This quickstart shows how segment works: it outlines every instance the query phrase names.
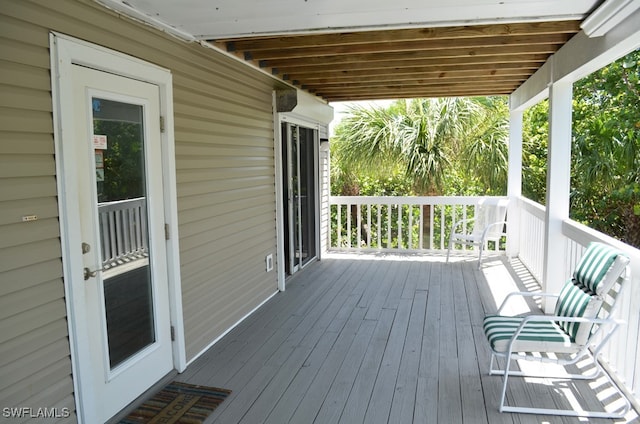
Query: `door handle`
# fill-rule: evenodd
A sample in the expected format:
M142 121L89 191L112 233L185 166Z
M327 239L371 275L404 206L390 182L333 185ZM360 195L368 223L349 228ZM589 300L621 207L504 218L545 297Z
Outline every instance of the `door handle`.
M83 273L84 277L84 280L87 281L88 279L96 277L97 273L105 270L105 268L101 268L91 271L88 267L84 267Z

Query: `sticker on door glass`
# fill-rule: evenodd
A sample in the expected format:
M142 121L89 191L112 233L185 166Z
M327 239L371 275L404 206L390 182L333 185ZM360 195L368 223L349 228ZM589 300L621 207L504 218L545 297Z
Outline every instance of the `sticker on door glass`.
M95 150L95 165L96 169L100 169L104 168L104 154L102 150Z
M105 135L93 135L93 145L94 149L102 150L106 150L107 148L107 136Z
M104 154L103 150L96 149L94 152L95 152L95 159L96 177L96 181L99 182L103 182L104 180Z

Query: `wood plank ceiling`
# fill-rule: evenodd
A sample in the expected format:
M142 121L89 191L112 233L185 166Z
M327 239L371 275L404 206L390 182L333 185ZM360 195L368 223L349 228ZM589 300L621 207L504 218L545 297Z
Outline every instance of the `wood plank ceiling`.
M580 30L580 21L553 21L542 22L423 28L301 35L288 35L218 39L209 41L259 67L269 69L281 79L321 97L330 102L400 98L500 95L510 94L531 75L555 52Z

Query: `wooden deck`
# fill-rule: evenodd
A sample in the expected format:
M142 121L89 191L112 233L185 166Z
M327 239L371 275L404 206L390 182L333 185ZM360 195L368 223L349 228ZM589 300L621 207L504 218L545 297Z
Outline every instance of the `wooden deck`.
M445 265L443 257L346 255L333 255L313 264L288 282L286 291L277 295L227 335L176 378L180 381L234 390L206 422L227 423L528 423L563 423L588 421L583 419L500 413L496 410L502 377L487 376L489 353L480 324L485 313L494 312L505 294L515 289L536 290L537 286L521 266L507 264L504 259L488 258L478 272L477 262L467 257ZM508 398L535 406L600 404L596 392L614 409L619 399L612 397L605 384L594 389L565 380L535 379L525 385L515 379ZM537 306L523 303L516 308L529 309Z

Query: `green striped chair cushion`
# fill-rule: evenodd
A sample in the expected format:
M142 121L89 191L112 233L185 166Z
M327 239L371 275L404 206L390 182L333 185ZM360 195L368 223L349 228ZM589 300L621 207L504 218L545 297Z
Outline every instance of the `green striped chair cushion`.
M581 317L592 318L597 315L602 304L602 300L599 296L595 296L585 292L583 288L572 281L568 281L565 285L560 293L555 309L555 315L566 317ZM584 345L587 341L590 335L592 327L592 323L562 322L557 322L563 330L564 329L574 342L580 345Z
M552 321L534 322L527 323L513 345L512 352L530 352L549 351L569 353L577 351L578 349L564 329L556 323ZM496 352L507 352L509 342L522 321L523 317L511 317L496 315L488 315L484 320L483 329L492 349Z
M589 245L579 263L572 279L565 284L557 301L554 315L565 317L574 317L595 318L599 312L606 294L610 291L616 281L623 273L628 263L627 257L609 246L595 242ZM512 347L512 352L533 352L550 351L570 353L576 351L587 343L593 327L592 323L559 322L528 322ZM490 315L484 319L484 331L494 352L506 352L509 342L524 318Z
M601 295L609 290L610 286L607 282L605 277L610 270L620 252L607 245L596 242L591 242L579 262L573 276L575 282L582 285L588 290L599 295ZM619 277L616 274L614 278Z

